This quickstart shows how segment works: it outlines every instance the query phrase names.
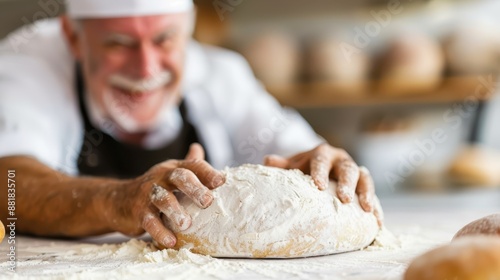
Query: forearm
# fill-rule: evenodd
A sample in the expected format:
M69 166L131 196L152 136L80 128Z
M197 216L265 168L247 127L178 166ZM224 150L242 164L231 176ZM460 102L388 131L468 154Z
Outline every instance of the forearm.
M7 197L7 180L8 170L15 170L15 191L16 205L15 214L17 218L16 225L17 232L43 236L83 237L115 231L112 225L112 210L113 190L119 187L123 182L119 180L99 178L72 177L56 171L31 158L25 157L0 158L0 176L2 183L0 183L0 217L4 222L8 216Z

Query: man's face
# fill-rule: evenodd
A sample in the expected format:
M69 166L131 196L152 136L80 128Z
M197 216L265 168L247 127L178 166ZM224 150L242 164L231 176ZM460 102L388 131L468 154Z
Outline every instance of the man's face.
M90 95L92 103L104 116L111 119L121 129L127 132L139 132L147 130L156 120L161 110L167 105L173 105L178 101L180 93L180 85L183 69L186 45L190 36L190 13L164 15L102 19L88 19L81 22L79 31L77 31L78 45L77 59L82 63L85 75L87 90Z

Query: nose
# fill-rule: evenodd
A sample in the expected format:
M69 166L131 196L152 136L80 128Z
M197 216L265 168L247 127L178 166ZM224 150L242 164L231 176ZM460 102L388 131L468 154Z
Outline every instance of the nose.
M153 45L145 43L138 48L136 68L134 72L137 79L142 79L147 78L153 75L161 70L161 61L159 53Z

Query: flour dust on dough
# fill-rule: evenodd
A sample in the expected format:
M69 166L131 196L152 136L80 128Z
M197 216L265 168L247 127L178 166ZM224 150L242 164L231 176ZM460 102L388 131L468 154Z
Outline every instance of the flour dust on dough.
M228 168L224 171L226 176L225 184L213 191L214 203L206 209L201 209L187 197L182 195L179 198L180 203L192 217L192 226L187 230L179 231L174 224L166 221L167 226L175 232L178 240L175 248L190 248L191 252L218 257L260 258L286 258L315 256L339 253L361 249L371 244L379 231L375 216L362 210L357 200L349 204L342 204L335 194L335 188L333 184L325 191L318 190L311 177L298 170L287 170L257 165L245 165L235 168Z

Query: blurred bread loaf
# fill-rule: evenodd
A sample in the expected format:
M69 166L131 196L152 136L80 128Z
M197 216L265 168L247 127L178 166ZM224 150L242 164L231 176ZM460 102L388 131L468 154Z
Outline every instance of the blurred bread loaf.
M379 93L393 95L423 93L427 93L439 86L445 66L445 59L440 44L434 39L428 36L417 33L409 33L398 37L391 41L388 47L379 57L377 61L375 72L378 81L377 88Z
M454 239L464 236L475 235L491 235L500 237L500 214L495 214L476 220L468 224L461 229L457 233L454 237Z
M455 240L449 244L433 250L418 257L411 263L406 272L404 278L406 280L442 280L446 279L477 280L500 279L500 238L488 236L469 236Z
M500 184L500 153L499 151L479 146L471 146L463 149L452 163L449 172L451 179L456 183L479 187L498 187Z
M370 67L370 59L368 55L361 50L355 53L350 53L343 49L342 41L336 39L330 36L312 41L309 45L305 62L305 68L308 76L312 81L333 82L347 86L356 87L365 82L368 78Z
M498 31L500 26L484 23L467 23L455 29L444 41L443 45L449 69L452 74L480 74L498 72L500 64L500 34Z
M255 75L266 85L279 85L288 84L294 82L298 74L300 59L300 53L297 42L292 38L282 33L274 32L260 35L257 36L244 47L241 52L249 62L254 71Z

